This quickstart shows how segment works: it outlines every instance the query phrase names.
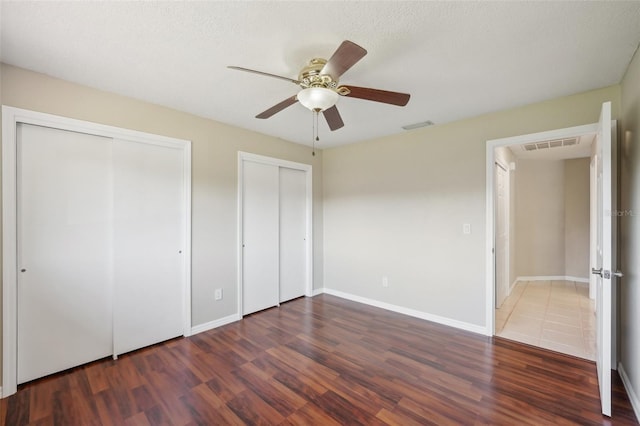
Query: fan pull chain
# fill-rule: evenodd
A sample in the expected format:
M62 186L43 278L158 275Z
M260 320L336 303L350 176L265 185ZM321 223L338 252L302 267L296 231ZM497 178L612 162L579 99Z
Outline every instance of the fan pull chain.
M312 156L315 156L315 141L319 141L318 132L318 121L319 109L318 111L317 109L313 111L313 130L312 151Z

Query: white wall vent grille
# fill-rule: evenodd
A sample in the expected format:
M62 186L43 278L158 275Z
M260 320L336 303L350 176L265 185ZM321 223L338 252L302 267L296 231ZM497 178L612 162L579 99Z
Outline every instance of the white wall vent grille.
M552 148L577 145L579 142L579 138L570 138L566 139L561 139L541 142L531 143L523 145L523 149L526 151L532 151Z

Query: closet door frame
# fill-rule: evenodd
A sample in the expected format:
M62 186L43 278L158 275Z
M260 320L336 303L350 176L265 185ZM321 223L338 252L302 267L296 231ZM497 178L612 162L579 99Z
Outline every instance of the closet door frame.
M18 271L17 240L17 222L18 218L17 203L17 173L18 169L17 146L17 126L21 123L106 137L175 148L183 150L184 172L184 221L183 274L182 278L183 294L183 328L185 337L191 335L191 141L173 138L53 115L2 105L2 245L3 251L2 262L3 306L2 320L3 343L2 360L2 398L17 392L17 275Z
M312 166L308 164L294 162L266 156L240 151L238 151L238 178L237 197L238 205L237 226L238 230L237 249L238 249L237 256L238 260L237 271L238 282L237 307L238 316L242 319L243 313L243 243L244 239L243 230L243 201L244 197L243 190L244 162L248 161L288 168L298 170L305 172L306 192L306 253L305 296L309 297L313 297L313 209Z

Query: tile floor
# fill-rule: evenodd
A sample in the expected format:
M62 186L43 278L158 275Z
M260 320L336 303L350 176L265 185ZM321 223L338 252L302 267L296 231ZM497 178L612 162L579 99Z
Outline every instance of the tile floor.
M588 298L588 284L569 281L529 281L527 282L518 282L500 308L496 310L496 332L498 336L595 361L595 302Z

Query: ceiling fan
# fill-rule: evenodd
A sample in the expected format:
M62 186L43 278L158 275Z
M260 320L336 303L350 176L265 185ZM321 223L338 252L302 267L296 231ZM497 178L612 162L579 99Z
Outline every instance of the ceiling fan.
M335 104L341 96L356 98L385 103L404 107L408 102L411 95L402 93L347 85L339 85L339 77L367 54L366 50L353 42L344 40L328 61L321 58L314 58L300 71L298 79L294 79L260 71L234 66L229 66L230 69L244 71L281 79L291 82L300 86L301 90L295 95L286 99L257 115L256 118L265 119L270 117L290 106L298 102L316 113L322 112L330 129L335 130L345 126Z

